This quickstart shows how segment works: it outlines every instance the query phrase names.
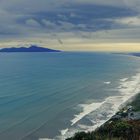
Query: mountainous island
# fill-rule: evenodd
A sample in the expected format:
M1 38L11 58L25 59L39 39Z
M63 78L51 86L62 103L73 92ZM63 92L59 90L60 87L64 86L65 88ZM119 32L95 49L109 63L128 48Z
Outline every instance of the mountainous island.
M0 49L0 52L62 52L60 50L56 50L47 48L40 47L35 45L31 45L30 47L23 47L15 48L17 47L8 48L4 48Z

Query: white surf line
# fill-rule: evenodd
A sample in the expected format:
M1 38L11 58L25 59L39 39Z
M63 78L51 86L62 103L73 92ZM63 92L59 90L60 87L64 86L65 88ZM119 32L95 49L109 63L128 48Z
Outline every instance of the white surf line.
M128 80L128 78L123 78L119 80L122 82L124 82Z
M140 91L140 86L139 88L140 82L140 73L139 73L134 76L132 76L131 80L128 81L128 78L124 78L120 79L120 86L117 87L118 92L119 90L120 95L116 96L111 96L107 98L102 102L98 103L100 102L89 104L84 104L78 105L82 107L82 112L75 116L71 121L71 126L75 125L76 123L82 119L87 115L105 105L106 103L112 105L111 108L112 108L109 112L106 119L103 120L102 118L100 121L100 117L97 121L93 120L94 123L95 121L95 125L91 127L91 126L86 126L85 124L85 128L87 127L86 132L93 131L98 127L99 127L105 123L107 121L116 113L120 106L126 102L134 96ZM64 140L69 137L73 136L76 132L80 132L80 129L74 129L66 128L68 129L61 130L61 136L56 137L60 140ZM81 125L79 124L78 124L79 126ZM44 139L47 140L49 139ZM84 127L83 125L82 127Z
M79 114L74 116L76 117L70 121L73 123L70 125L72 126L78 122L80 120L90 113L99 108L105 101L104 101L100 103L94 103L87 105L89 104L85 104L81 105L83 107L83 111Z
M124 102L123 100L123 103L127 101L132 98L132 97L137 95L140 90L140 73L138 74L137 75L132 77L133 80L124 82L123 84L122 82L122 87L124 88L120 88L119 86L119 92L122 94L120 95L124 95L123 98Z
M42 138L37 139L40 140L54 140L54 139Z
M111 84L111 82L109 81L105 82L103 83L105 84Z
M66 134L67 133L69 129L68 128L60 131L62 136Z
M126 81L129 79L127 78L120 79L120 86L116 89L119 91L120 95L118 96L112 96L105 99L106 100L100 103L94 103L87 105L89 104L82 104L81 107L83 107L83 111L79 114L74 116L76 117L70 121L72 122L71 126L73 126L75 124L87 115L94 111L95 110L96 110L102 106L105 104L103 103L108 103L112 104L112 110L109 111L112 111L111 114L108 115L106 119L107 120L99 120L99 122L97 121L95 125L92 128L91 126L91 131L93 131L98 127L99 127L111 118L117 111L118 109L119 111L119 107L130 99L137 94L140 90L139 86L140 82L140 73L137 74L131 78L133 80ZM64 131L63 136L65 136L66 139L68 137L64 135L67 135L72 136L69 131L69 129L66 131ZM86 131L90 131L89 129ZM118 98L117 100L115 99ZM67 134L68 133L70 134Z

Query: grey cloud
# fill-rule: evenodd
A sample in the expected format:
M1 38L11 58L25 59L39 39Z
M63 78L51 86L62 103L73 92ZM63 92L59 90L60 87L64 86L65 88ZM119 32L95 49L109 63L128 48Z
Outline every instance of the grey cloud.
M0 34L5 36L9 34L9 35L25 36L27 35L31 36L35 34L43 34L49 32L69 32L84 31L93 32L102 30L106 30L122 28L127 28L127 25L121 26L122 22L113 22L120 18L134 17L139 15L139 10L140 4L139 0L85 0L70 0L72 1L66 0L39 0L41 1L33 0L0 0ZM135 19L135 23L139 23ZM112 20L105 20L110 19ZM124 20L121 21L124 22Z
M40 25L36 20L32 19L28 19L27 21L26 19L26 25L28 25L32 27L40 27Z

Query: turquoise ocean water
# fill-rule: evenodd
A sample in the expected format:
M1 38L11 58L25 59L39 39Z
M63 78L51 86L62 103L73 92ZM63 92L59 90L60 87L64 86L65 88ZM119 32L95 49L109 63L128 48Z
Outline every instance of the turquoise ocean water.
M38 140L42 138L59 139L63 139L74 134L77 131L93 130L100 125L112 115L113 115L120 105L138 92L139 92L140 78L140 58L132 56L102 53L75 53L73 52L69 53L64 52L60 53L0 53L0 140Z

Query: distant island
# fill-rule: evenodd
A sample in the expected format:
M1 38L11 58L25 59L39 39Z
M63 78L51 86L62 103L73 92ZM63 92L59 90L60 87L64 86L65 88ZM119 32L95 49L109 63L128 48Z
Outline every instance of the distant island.
M60 50L56 50L47 48L40 47L35 45L31 45L30 47L23 47L15 48L17 47L8 48L4 48L0 49L0 52L62 52Z

